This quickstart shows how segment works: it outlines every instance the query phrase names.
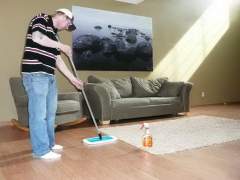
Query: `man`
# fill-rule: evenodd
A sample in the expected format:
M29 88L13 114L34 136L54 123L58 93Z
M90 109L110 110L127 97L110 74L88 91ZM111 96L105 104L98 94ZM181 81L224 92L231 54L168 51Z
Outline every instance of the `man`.
M60 51L70 58L72 57L72 52L70 46L64 44L59 41L57 33L59 31L66 30L71 31L77 28L73 25L73 16L71 11L67 9L58 9L55 14L51 16L46 14L42 13L34 17L31 21L28 28L22 63L22 78L24 86L28 96L29 125L31 145L32 143L33 156L43 159L58 159L62 155L55 152L64 148L60 145L55 144L55 138L54 125L57 106L57 89L54 71L56 67L61 71L76 88L81 89L83 82L75 78L73 74L68 69L60 55Z

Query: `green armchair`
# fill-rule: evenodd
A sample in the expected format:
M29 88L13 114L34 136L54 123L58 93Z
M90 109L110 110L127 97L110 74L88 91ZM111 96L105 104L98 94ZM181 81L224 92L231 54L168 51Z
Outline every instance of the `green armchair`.
M67 125L76 124L80 122L81 117L83 117L82 104L82 102L83 98L81 93L79 92L65 92L67 93L62 93L58 94L58 101L56 117L56 121L55 123L56 127L59 125ZM11 77L9 80L11 90L15 105L17 113L18 118L16 119L12 119L13 124L17 126L19 128L23 130L28 130L28 98L27 96L20 77Z

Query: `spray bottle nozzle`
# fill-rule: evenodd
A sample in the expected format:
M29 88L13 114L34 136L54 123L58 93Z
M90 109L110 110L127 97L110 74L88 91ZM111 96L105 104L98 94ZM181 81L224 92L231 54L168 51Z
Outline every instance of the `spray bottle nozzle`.
M149 129L149 124L147 123L143 123L140 128L141 129L146 128L144 129Z

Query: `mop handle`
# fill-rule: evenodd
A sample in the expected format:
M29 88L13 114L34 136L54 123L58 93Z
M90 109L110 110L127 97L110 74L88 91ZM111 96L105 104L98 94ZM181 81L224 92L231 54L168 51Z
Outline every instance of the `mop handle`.
M87 105L89 111L92 119L96 128L98 135L100 138L101 139L102 139L101 132L100 132L94 116L91 108L87 97L85 93L83 86L82 89L82 93ZM70 63L73 69L74 74L77 79L79 79L78 75L76 71L75 64L74 66L73 59L71 58L69 58Z

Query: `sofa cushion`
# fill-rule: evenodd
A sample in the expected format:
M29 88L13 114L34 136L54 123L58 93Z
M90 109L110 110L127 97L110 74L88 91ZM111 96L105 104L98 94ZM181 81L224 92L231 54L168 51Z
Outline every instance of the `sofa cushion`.
M167 79L168 78L160 78L153 80L147 80L140 78L135 77L131 77L133 89L133 95L136 97L148 97L155 96L159 91L162 85Z
M171 82L168 81L164 82L162 87L159 92L158 94L157 92L157 96L164 97L176 97L180 95L180 92L184 84L184 82Z
M111 81L119 93L122 98L123 96L123 98L132 96L132 86L131 79L129 78L118 78L120 79L115 79L111 80Z
M150 103L150 99L146 98L140 98L132 97L128 97L130 98L125 98L117 99L113 101L112 102L112 107L115 108L119 108L128 109L140 106L148 106Z
M131 97L129 98L125 98L117 99L113 101L112 102L112 107L115 108L122 108L126 109L138 107L156 106L159 105L169 105L176 104L180 103L180 98L178 97L147 97L143 98L135 97Z
M167 104L171 105L169 104L179 104L180 102L180 98L178 97L149 97L150 101L150 104L153 105Z
M80 105L79 101L71 100L59 100L57 104L57 114L61 114L66 113L75 112L80 110Z
M111 99L117 99L121 98L120 94L119 93L111 81L105 81L107 82L103 82L102 85L104 85L105 89L106 88L110 95Z

